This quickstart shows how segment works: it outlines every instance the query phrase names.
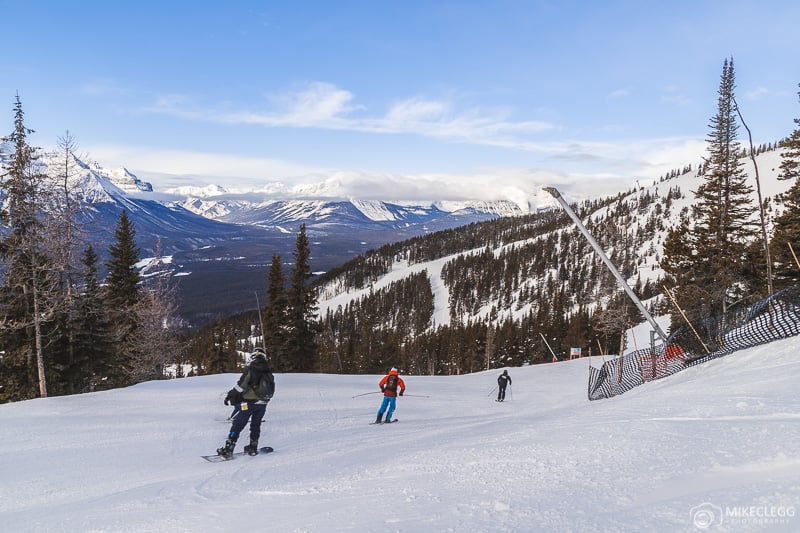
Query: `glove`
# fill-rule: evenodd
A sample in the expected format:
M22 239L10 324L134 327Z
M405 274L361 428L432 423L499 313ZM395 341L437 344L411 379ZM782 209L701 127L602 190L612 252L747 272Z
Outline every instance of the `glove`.
M399 393L399 396L403 396L404 392L402 389Z
M228 405L238 404L242 403L243 399L242 393L234 388L232 388L227 394L223 404Z
M385 388L386 387L381 386L380 388L381 392L384 392Z

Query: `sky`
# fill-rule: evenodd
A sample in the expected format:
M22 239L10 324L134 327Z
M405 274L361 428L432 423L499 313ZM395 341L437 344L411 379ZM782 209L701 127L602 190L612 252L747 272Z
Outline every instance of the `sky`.
M0 38L4 58L0 71L0 102L6 101L5 131L12 132L14 97L21 97L33 144L49 149L68 131L76 139L80 153L108 168L125 167L160 190L186 185L219 184L231 190L255 190L277 182L290 188L317 184L360 199L496 199L531 195L543 185L582 184L588 193L609 193L700 161L716 104L723 60L734 58L737 99L756 143L776 141L792 133L798 108L800 40L795 36L800 4L793 1L515 1L268 1L73 2L0 0L4 23Z
M507 369L512 380L505 402L494 401L500 369L459 376L403 376L408 391L398 402L395 425L371 425L379 406L378 375L277 374L276 395L268 406L260 444L274 447L274 453L214 464L200 458L222 445L229 428L224 397L239 375L229 374L150 382L112 391L31 400L0 405L0 507L3 531L100 533L273 531L280 532L540 532L796 532L800 527L800 416L797 411L797 383L800 377L795 338L731 354L611 398L592 402L586 399L589 359Z

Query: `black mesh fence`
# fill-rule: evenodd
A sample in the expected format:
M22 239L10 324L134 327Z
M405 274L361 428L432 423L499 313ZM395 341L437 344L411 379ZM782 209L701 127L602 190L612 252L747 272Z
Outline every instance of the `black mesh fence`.
M607 398L621 394L641 384L668 376L686 368L726 355L738 350L759 345L800 334L800 287L796 286L782 290L748 308L729 313L724 316L706 319L678 329L663 343L652 348L641 349L606 362L599 368L590 367L588 398L592 400Z

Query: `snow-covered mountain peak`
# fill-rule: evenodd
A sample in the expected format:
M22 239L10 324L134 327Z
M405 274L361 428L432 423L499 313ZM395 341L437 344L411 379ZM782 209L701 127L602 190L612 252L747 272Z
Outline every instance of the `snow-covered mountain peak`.
M387 207L386 203L379 201L375 201L352 199L349 201L362 213L368 218L374 221L390 221L397 220L398 217Z
M124 167L109 169L104 167L95 161L91 161L84 166L89 170L106 179L121 190L127 193L152 192L153 190L151 183L141 181L137 176ZM76 157L76 161L79 161Z

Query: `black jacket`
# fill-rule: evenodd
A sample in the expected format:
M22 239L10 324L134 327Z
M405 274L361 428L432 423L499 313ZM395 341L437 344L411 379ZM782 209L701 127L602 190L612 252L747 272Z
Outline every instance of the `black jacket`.
M238 391L242 392L243 399L246 401L268 401L270 397L260 397L255 390L261 379L262 375L267 374L273 379L271 369L267 361L263 358L259 357L250 363L243 372L235 387Z

